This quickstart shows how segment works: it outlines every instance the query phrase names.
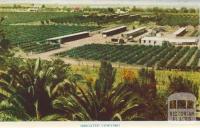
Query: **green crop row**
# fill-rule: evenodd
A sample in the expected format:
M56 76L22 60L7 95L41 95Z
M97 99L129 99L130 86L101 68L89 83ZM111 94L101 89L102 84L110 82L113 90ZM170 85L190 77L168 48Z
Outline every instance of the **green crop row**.
M25 23L37 21L41 21L53 19L63 17L71 17L75 15L81 15L78 13L74 13L58 12L0 12L0 17L4 17L3 25L4 24L8 24Z
M28 43L32 42L45 40L45 39L54 37L59 36L67 35L70 34L83 31L90 30L94 30L98 28L87 26L75 26L57 25L14 25L7 25L9 26L4 26L4 29L8 39L13 43L11 44L19 44L19 45L24 43Z
M89 44L91 45L86 45L72 49L68 51L57 54L62 57L69 56L67 57L80 58L91 60L101 60L103 59L108 60L112 62L120 62L130 64L145 65L153 67L156 67L160 69L166 68L171 69L175 69L177 68L182 69L186 69L187 65L187 64L195 54L197 48L183 47L180 46L178 47L154 46L134 45L113 45L105 44L107 45L97 44ZM192 62L193 64L191 64L190 69L193 65L198 68L198 64L197 64L198 60L196 59L197 57L192 61L197 61L197 62ZM200 54L199 52L198 55Z

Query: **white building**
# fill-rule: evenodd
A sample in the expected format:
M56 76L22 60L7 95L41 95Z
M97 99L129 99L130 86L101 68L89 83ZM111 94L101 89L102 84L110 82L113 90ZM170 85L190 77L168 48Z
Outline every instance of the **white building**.
M166 42L166 39L162 37L145 37L141 39L141 44L146 45L160 45L161 46L162 45L165 40Z
M116 12L118 14L124 14L128 12L125 11L120 10L122 9L117 9Z
M198 45L199 39L198 38L190 37L183 37L185 38L181 37L183 38L169 38L168 40L171 44L176 45Z
M173 38L167 37L145 37L141 39L141 44L146 45L159 45L161 46L164 42L168 42L172 44L173 45L193 45L197 46L199 41L199 39L197 38L191 37L177 38L171 37Z

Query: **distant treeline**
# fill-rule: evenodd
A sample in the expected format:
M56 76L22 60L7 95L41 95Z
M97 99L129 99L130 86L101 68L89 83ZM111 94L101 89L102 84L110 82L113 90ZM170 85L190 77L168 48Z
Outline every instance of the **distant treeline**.
M176 13L199 13L198 8L189 8L185 7L179 8L171 8L153 7L143 8L134 6L132 7L116 7L100 8L96 8L87 6L79 7L75 7L71 6L71 7L67 5L60 6L56 6L41 4L42 5L32 4L12 4L8 5L1 5L0 8L20 9L35 8L40 8L50 10L64 10L69 11L75 9L77 11L93 11L104 12L106 13L111 12L111 13L119 9L122 11L139 12L158 12L163 13L161 12Z

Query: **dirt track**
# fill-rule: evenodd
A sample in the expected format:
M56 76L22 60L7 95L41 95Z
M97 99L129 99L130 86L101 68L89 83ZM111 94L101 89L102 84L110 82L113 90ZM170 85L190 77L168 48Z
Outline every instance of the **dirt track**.
M44 60L49 60L58 58L64 61L65 63L73 65L82 65L95 66L95 67L100 65L100 62L98 61L88 60L80 59L76 59L64 57L63 58L57 57L56 58L55 54L69 50L76 47L82 46L88 44L96 43L101 44L106 44L106 42L109 42L111 38L120 36L118 35L117 35L110 37L105 38L100 34L93 34L93 35L87 38L82 39L65 43L66 44L62 44L60 49L58 49L50 51L44 53L36 54L32 54L30 53L22 57L34 59L40 58ZM113 67L130 68L141 68L141 66L133 65L124 64L120 63L112 63Z
M65 44L61 44L61 48L50 51L44 53L36 54L29 54L29 57L34 57L47 58L57 53L63 52L73 48L76 47L83 46L81 45L91 44L95 42L95 43L97 42L101 43L102 42L107 42L105 41L109 39L107 39L102 37L100 34L95 34L97 35L90 36L90 37L78 40L64 43Z
M31 58L40 58L45 60L49 60L57 58L56 56L55 58L55 54L69 50L76 47L83 46L83 45L96 43L101 44L107 44L105 43L110 42L111 38L115 37L119 37L121 35L119 34L114 36L108 37L106 38L102 37L102 35L98 33L92 33L92 35L90 37L74 41L68 42L64 43L66 44L61 44L61 48L54 50L43 53L37 54L32 54L30 53L22 57ZM98 61L87 60L81 59L75 59L64 57L63 58L59 58L61 59L66 63L68 63L74 65L82 65L95 66L99 66L100 64L100 62ZM114 67L134 68L141 68L142 66L135 65L131 65L118 63L112 63ZM199 67L200 65L200 60L199 62Z

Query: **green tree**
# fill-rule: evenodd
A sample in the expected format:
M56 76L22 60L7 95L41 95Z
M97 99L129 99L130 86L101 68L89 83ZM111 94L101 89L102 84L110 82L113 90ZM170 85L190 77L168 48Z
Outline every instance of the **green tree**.
M179 11L175 8L174 8L172 9L171 10L172 13L177 13Z
M8 56L12 56L14 54L11 54L10 49L11 48L10 41L7 39L6 38L4 30L2 29L3 27L2 26L2 22L6 19L3 17L1 18L0 19L0 66L1 64L0 68L3 68L4 61L8 59L7 58Z
M59 95L63 95L69 90L68 85L72 83L69 82L75 83L71 77L69 77L70 73L69 72L69 65L64 64L64 62L57 60L51 62L43 61L39 59L36 61L30 60L26 60L18 65L12 65L7 72L7 75L0 76L0 87L2 91L0 93L0 98L2 99L2 103L7 103L7 105L3 105L1 106L4 113L12 114L22 120L28 120L32 119L39 120L48 115L56 113L56 110L52 106L52 101Z
M10 46L10 41L8 39L2 38L4 39L0 40L0 48L1 52L7 52L9 50Z
M41 24L44 25L45 23L45 21L41 21Z
M198 12L196 9L192 8L191 8L187 11L190 13L194 13Z
M43 5L40 7L44 9L45 8L47 7L43 4Z
M188 9L186 7L182 7L180 10L180 12L184 13L188 13Z
M129 82L128 83L129 90L132 90L133 93L138 94L143 100L144 98L143 103L146 105L142 107L143 113L142 111L143 120L151 120L149 121L156 120L166 120L167 118L166 112L167 113L165 101L166 101L165 98L159 96L157 93L156 81L155 74L154 70L148 69L140 69L138 73L139 74L138 79L135 79L135 81Z
M103 61L102 60L101 65L101 66L99 70L99 77L96 81L95 85L94 85L89 81L88 80L87 87L89 89L82 89L81 87L77 87L79 93L70 92L68 95L60 97L58 99L54 101L54 105L56 109L60 109L62 112L63 118L67 118L71 120L76 120L81 121L79 120L88 121L97 120L101 121L116 120L132 120L137 119L140 117L139 112L140 108L142 108L141 99L131 91L126 86L122 84L115 86L113 86L116 71L112 67L110 63Z
M144 86L145 89L145 87L147 88L142 91L145 91L146 98L151 98L149 99L154 98L155 98L157 90L156 85L155 71L150 69L143 69L139 70L139 81L140 85Z
M109 8L107 9L109 13L114 13L114 9L113 8Z

